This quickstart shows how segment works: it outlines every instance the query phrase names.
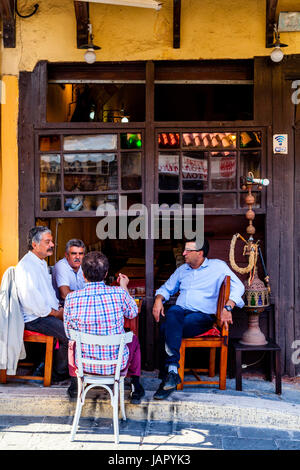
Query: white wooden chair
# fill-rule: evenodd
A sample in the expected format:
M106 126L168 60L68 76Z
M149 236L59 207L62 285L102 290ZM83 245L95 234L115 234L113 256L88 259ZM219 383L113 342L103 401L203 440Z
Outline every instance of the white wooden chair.
M131 331L120 335L105 336L93 335L80 332L73 330L69 330L70 334L70 338L76 342L77 373L78 387L77 401L75 414L71 431L71 441L73 441L77 430L82 408L84 404L86 395L89 390L94 387L103 387L109 392L113 409L113 417L114 439L117 445L119 442L119 422L118 418L119 400L120 395L120 406L123 420L126 420L124 401L124 380L126 375L125 371L121 371L121 367L125 344L132 341L133 334ZM114 360L101 360L87 359L82 357L82 344L99 345L119 345L118 359ZM96 375L83 372L83 364L90 365L116 365L115 375Z

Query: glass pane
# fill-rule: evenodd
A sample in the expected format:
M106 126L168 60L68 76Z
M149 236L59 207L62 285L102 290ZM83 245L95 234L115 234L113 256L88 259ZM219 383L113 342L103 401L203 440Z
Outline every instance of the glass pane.
M254 208L260 208L261 206L261 193L259 192L252 192L252 194L255 198L255 201L253 205L251 206ZM248 194L248 192L244 192L246 193L240 193L240 207L243 208L248 208L248 206L245 201L245 199Z
M55 151L60 150L60 136L54 135L56 136L40 136L39 141L39 147L40 151Z
M175 193L159 193L158 202L159 205L164 204L171 206L174 204L179 203L179 194Z
M96 154L74 154L64 155L64 189L67 191L104 191L118 188L118 180L117 155L112 153L101 153Z
M180 137L179 133L160 133L158 137L158 140L159 148L179 148L180 146Z
M203 202L203 193L184 193L182 199L182 204L193 204L194 207L197 204L202 204Z
M236 189L236 152L211 152L211 176L212 188L221 190L228 189Z
M59 192L61 187L60 161L60 155L56 154L45 155L41 155L40 160L40 192L44 193L45 192Z
M48 83L47 104L47 122L130 122L145 121L145 84L120 83L118 79L118 83L63 83L65 84Z
M128 194L126 195L127 199L127 209L131 208L129 207L135 204L142 204L142 196L139 192L139 194ZM121 197L124 197L124 195L123 193ZM124 208L122 204L123 210Z
M183 189L189 189L202 190L208 188L208 152L183 152L182 169L182 179Z
M259 131L242 131L244 132L240 132L240 147L242 148L246 148L261 147L261 132Z
M242 85L237 84L167 84L157 83L155 86L155 92L154 96L155 104L155 121L171 121L175 122L186 121L227 121L246 120L253 119L253 84ZM178 68L175 74L177 80L183 80L187 79L185 67L184 66L181 71ZM161 72L157 69L157 76Z
M121 149L139 149L142 147L142 143L141 134L139 133L135 134L131 133L124 133L120 135L121 141Z
M117 134L103 134L101 135L84 135L64 136L64 150L67 151L81 150L85 151L92 150L117 150Z
M158 167L159 179L159 189L166 190L174 190L179 188L179 154L161 153L159 155Z
M252 172L254 176L254 178L261 178L261 152L259 151L243 151L240 155L241 176L247 176L248 172Z
M50 196L48 197L41 197L40 200L40 210L43 211L60 211L61 209L61 201L60 196Z
M183 133L183 147L202 148L236 148L236 133Z
M227 193L217 193L213 194L204 194L204 198L203 201L205 209L210 208L236 208L236 196L235 194Z
M141 153L133 152L128 153L124 151L121 155L121 183L122 189L131 190L140 189L142 184L141 177Z
M82 211L96 211L98 206L105 203L109 203L113 205L117 210L118 200L118 195L77 195L74 197L65 197L64 208L67 211L73 212Z

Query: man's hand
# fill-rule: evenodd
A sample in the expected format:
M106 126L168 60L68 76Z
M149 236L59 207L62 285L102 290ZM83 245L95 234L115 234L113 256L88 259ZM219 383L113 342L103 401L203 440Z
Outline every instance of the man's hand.
M232 317L232 313L224 308L222 311L220 321L222 326L224 325L227 331L229 324L233 324Z
M156 322L159 322L160 316L160 315L165 316L164 311L163 301L163 297L160 295L158 295L155 300L152 311L152 313Z
M119 273L117 280L118 284L127 291L128 291L128 287L127 287L129 282L129 278L125 275L121 273Z
M64 311L63 307L60 307L59 310L52 309L50 313L48 314L51 316L53 316L60 319L61 320L63 320L63 318Z

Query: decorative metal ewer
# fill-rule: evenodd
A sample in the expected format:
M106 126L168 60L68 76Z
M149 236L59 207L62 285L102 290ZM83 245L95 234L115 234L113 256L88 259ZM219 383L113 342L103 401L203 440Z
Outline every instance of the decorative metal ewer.
M269 304L269 294L270 292L269 279L262 256L258 241L254 242L253 236L255 233L255 228L252 222L255 216L252 207L255 201L251 191L253 185L258 184L258 189L262 189L262 184L266 185L266 183L256 183L253 178L253 174L249 173L247 178L242 178L242 189L248 189L248 194L245 200L248 206L248 210L246 214L249 224L246 230L249 236L248 242L239 234L235 234L232 239L230 249L230 261L232 268L241 274L249 273L249 277L245 283L245 292L244 297L245 305L245 309L248 315L248 328L244 333L240 342L246 345L255 346L268 344L267 341L259 326L259 316ZM249 257L248 267L243 268L237 266L234 259L234 251L237 238L241 238L245 242L244 255ZM265 281L267 285L259 279L257 271L257 266L258 255L260 257L265 274ZM255 180L263 182L266 180Z
M240 342L246 345L262 345L267 344L267 341L259 326L259 314L262 313L269 304L269 298L268 289L265 285L259 278L257 273L257 269L255 266L254 278L250 285L247 280L245 283L245 292L244 297L245 305L245 309L248 315L248 329L244 333Z

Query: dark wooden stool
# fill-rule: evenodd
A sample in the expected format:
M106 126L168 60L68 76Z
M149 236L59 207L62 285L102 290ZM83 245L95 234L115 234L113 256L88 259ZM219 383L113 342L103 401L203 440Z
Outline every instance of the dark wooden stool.
M275 342L269 341L266 345L258 346L251 346L242 344L237 340L233 340L231 344L232 345L235 358L235 368L236 386L236 390L242 391L242 352L247 351L259 351L269 353L269 365L266 376L268 380L272 381L273 364L274 364L275 374L275 382L276 386L275 390L276 394L282 394L281 379L281 366L280 357L281 349ZM275 362L272 360L275 353Z

